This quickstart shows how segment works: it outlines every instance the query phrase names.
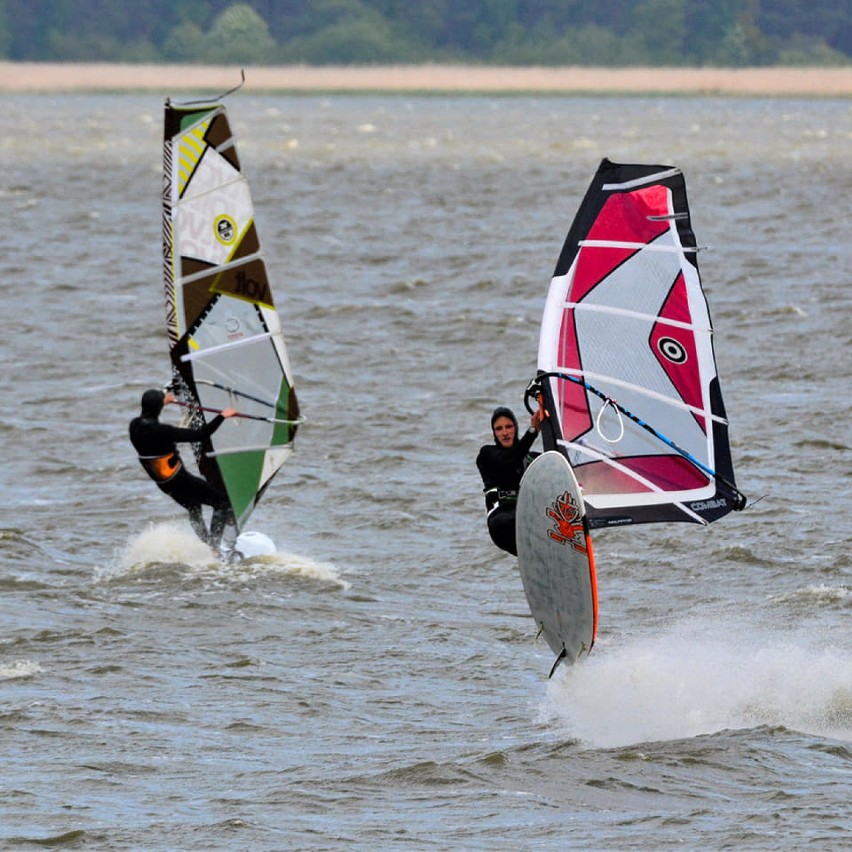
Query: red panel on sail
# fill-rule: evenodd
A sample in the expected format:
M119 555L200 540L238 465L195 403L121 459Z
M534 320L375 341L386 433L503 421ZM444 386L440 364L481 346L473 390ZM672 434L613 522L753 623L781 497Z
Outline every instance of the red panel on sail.
M667 213L667 193L664 187L655 186L609 197L589 231L587 239L628 242L645 244L651 242L668 228L668 222L650 219L649 216L661 216ZM617 247L597 247L592 251L583 251L581 246L577 259L577 268L570 294L572 301L579 302L601 281L611 274L613 270L628 259L638 249Z
M650 339L650 345L656 358L685 403L698 408L702 408L702 392L698 358L694 335L691 330L658 322L654 327ZM680 274L660 312L660 318L689 323L688 296L683 276ZM706 431L705 418L698 416L697 420L702 429Z
M560 385L560 399L561 419L563 423L571 422L574 435L582 433L591 428L592 424L584 389L578 384L563 381ZM572 369L581 369L575 329L573 319L573 312L565 311L563 314L559 340L559 363L564 367Z
M686 491L692 489L705 487L708 483L708 477L685 459L678 455L625 458L618 458L619 465L633 472L665 491ZM605 462L596 461L580 465L576 469L576 475L586 497L596 494L626 494L634 492L649 492L653 490L624 471L618 469Z

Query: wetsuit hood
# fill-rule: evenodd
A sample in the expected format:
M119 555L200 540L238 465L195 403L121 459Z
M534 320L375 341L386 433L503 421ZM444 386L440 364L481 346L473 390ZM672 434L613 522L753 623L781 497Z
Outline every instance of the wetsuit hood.
M141 400L142 415L148 417L158 417L162 410L164 403L165 394L162 390L154 389L149 389L143 393Z
M506 417L511 420L515 428L515 439L517 442L518 436L518 423L515 415L512 410L507 407L499 406L492 411L491 421L492 436L494 437L495 443L498 443L494 431L494 425L497 419L501 417Z

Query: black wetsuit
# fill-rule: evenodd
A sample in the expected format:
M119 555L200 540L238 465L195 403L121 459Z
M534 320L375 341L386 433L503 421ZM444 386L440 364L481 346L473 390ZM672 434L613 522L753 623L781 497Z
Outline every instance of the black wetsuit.
M521 478L532 455L529 451L538 434L532 427L508 449L496 443L482 447L477 457L476 463L483 481L486 502L488 530L494 543L502 549L516 556L517 552L515 525L516 504Z
M131 420L129 428L130 439L139 456L141 464L160 489L189 511L192 526L202 540L214 546L218 546L224 529L231 516L230 507L226 496L204 479L189 473L182 462L176 444L200 442L212 435L225 419L219 414L202 428L184 428L162 423L156 417L143 415ZM212 506L214 510L209 534L200 513L202 505Z

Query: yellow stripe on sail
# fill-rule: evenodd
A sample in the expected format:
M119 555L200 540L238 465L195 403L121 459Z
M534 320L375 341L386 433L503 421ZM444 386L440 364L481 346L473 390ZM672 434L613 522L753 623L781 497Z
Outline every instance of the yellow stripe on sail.
M178 182L178 196L182 195L185 187L197 164L207 147L204 136L210 123L208 119L179 137L178 152L178 168L177 172Z

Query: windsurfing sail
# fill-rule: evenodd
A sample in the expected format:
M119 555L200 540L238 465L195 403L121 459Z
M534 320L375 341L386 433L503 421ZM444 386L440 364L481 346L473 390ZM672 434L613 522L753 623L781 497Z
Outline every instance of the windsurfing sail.
M261 249L248 182L243 173L225 107L218 103L175 104L166 100L164 128L163 259L167 327L175 396L186 407L194 424L199 426L224 408L236 408L240 415L228 419L196 453L203 476L226 492L233 511L237 532L241 531L265 489L291 453L300 415L288 356Z
M745 506L745 497L736 489L725 412L716 368L711 321L698 270L696 240L692 228L684 178L679 168L662 165L617 164L604 159L591 183L568 234L554 272L543 315L538 354L538 375L528 390L527 397L542 395L548 414L542 429L544 449L557 449L566 454L581 485L590 528L627 524L669 521L708 523Z

